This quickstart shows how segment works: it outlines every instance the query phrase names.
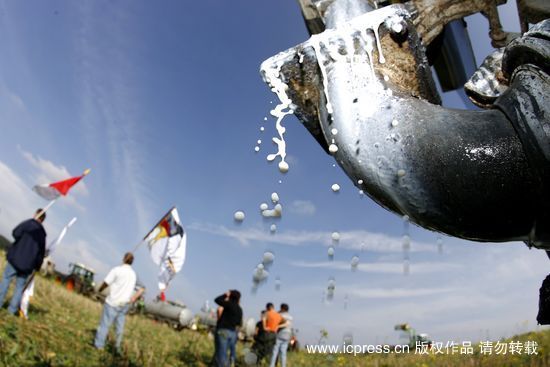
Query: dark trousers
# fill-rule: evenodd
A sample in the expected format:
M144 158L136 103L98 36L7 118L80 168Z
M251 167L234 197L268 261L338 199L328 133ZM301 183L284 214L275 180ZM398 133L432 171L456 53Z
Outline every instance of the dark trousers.
M264 357L269 361L271 360L271 356L273 352L273 349L275 345L277 337L277 334L273 332L267 332L266 330L265 337L265 347L264 351L265 351Z

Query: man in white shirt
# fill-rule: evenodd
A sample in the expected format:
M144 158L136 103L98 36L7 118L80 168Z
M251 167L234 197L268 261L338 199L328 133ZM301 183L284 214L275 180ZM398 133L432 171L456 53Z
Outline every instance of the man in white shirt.
M123 260L123 264L114 268L110 271L101 285L98 291L100 294L105 288L110 287L109 296L106 298L99 326L96 335L94 344L97 349L103 349L105 344L105 340L108 334L110 326L115 322L116 330L116 350L120 350L124 328L125 316L129 309L131 304L137 301L143 293L145 288L141 287L133 294L136 287L137 277L131 265L133 263L134 257L132 253L125 253Z

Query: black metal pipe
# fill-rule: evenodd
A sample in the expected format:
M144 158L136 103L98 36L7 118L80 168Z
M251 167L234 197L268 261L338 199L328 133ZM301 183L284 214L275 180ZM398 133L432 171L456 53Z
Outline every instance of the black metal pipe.
M414 38L414 30L410 30L406 45L411 48L417 63L412 70L425 85L417 88L417 95L398 86L400 78L388 78L385 72L391 73L391 55L386 55L388 64L368 68L376 63L374 55L359 47L365 36L358 37L351 25L345 29L355 37L353 42L346 42L346 36L337 31L309 41L288 52L280 54L266 62L278 70L274 73L267 73L268 66L263 65L264 78L273 85L270 75L276 75L287 85L297 116L324 147L334 146L339 149L328 149L355 185L384 207L401 215L408 215L412 221L425 228L472 240L494 242L522 240L540 248L550 248L550 224L548 220L550 183L544 175L549 171L550 160L540 153L550 148L539 149L525 144L544 144L550 136L549 77L541 67L530 66L511 76L511 91L494 104L500 108L485 111L453 110L431 103L431 82L422 47ZM391 30L397 16L406 17L397 6L393 14L390 8L379 13L385 18L377 23L374 16L365 18L366 24L377 24ZM535 59L548 60L550 38L538 37L537 47L548 53ZM520 99L518 108L511 108L510 95ZM529 131L539 128L535 133L540 139L529 139ZM401 24L410 27L410 22Z

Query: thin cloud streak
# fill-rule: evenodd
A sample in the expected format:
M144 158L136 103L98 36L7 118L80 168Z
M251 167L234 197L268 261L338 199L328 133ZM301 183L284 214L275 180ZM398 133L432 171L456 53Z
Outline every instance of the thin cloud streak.
M79 3L79 15L82 21L75 48L80 62L78 76L81 87L81 121L86 131L87 144L93 157L99 156L106 151L108 155L107 163L110 174L105 180L105 184L124 181L124 185L114 185L118 197L123 199L123 211L134 213L140 230L146 230L151 220L148 209L147 190L143 173L144 157L144 146L139 144L143 125L139 106L135 101L139 100L133 88L136 83L137 73L127 55L131 53L131 40L125 36L133 33L131 15L125 13L125 8L114 7L107 17L97 17L98 8L92 3ZM98 29L109 37L109 42L104 44L96 42ZM103 67L108 61L109 67Z
M290 208L289 210L293 213L306 216L310 216L316 213L316 208L314 204L310 201L306 200L296 200L291 203Z
M187 229L235 239L243 246L248 246L252 243L256 242L288 245L293 246L304 246L316 244L320 244L327 246L332 243L331 232L317 231L288 231L271 234L260 228L232 229L224 226L207 223L192 223ZM379 252L402 252L402 242L401 238L388 236L388 235L361 230L341 231L340 236L339 247L353 250ZM436 246L430 244L413 242L411 248L411 252L437 252Z
M351 296L363 299L376 299L399 298L404 298L421 297L437 295L445 293L451 293L457 290L454 288L392 288L388 289L384 288L375 288L371 289L352 289L347 291Z
M403 262L395 262L393 263L359 263L356 271L368 273L395 274L403 274ZM419 274L438 273L451 270L455 270L463 268L458 264L436 262L438 263L424 262L418 263L410 263L410 270L412 273ZM350 262L338 261L314 262L294 261L289 263L291 266L303 268L319 268L335 270L350 271L351 267Z

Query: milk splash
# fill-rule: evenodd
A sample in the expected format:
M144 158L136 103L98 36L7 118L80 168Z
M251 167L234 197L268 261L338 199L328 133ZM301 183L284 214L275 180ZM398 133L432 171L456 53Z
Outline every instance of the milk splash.
M289 169L289 164L285 161L286 155L286 143L284 139L286 128L282 125L282 121L285 116L291 114L294 112L291 107L292 102L285 91L289 88L287 86L280 77L280 70L282 66L282 63L278 63L276 67L265 67L265 63L261 66L264 73L266 81L272 86L271 90L279 97L280 103L269 113L277 119L276 123L276 127L279 137L273 137L272 140L278 147L278 152L267 156L268 161L274 161L279 156L281 159L278 166L281 173L286 173Z

